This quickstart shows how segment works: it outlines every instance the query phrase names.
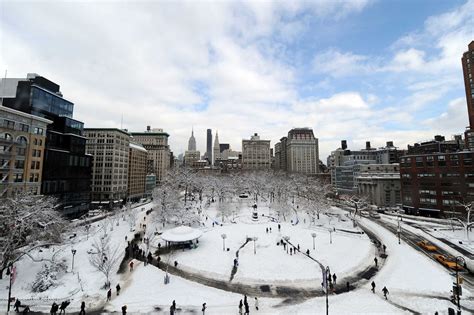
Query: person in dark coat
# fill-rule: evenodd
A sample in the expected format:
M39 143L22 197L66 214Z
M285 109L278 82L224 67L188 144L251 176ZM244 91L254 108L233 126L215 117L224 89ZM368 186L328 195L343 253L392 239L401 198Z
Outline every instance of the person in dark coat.
M248 303L244 303L245 313L245 315L249 315L249 304Z
M56 315L59 308L59 305L57 303L53 302L50 312L51 315Z
M121 289L120 284L117 284L116 286L117 296L119 296L120 292Z
M129 264L130 268L130 272L133 271L134 262L132 260Z
M378 267L378 260L376 256L374 259L375 266Z
M389 294L389 293L388 289L384 286L384 288L382 290L383 293L386 300L387 300L387 294Z
M153 259L151 252L150 251L147 257L148 263L152 263Z
M238 306L239 310L239 315L243 315L243 305L242 298L239 303L239 308Z
M105 301L110 301L111 299L112 294L112 290L110 288L107 292L107 300Z
M22 302L18 299L17 298L14 304L14 309L16 312L20 312L19 307L20 309L21 303Z
M85 302L83 301L82 300L81 305L79 315L85 315Z
M374 281L373 280L371 284L372 290L372 292L375 293L375 288L376 286Z
M174 315L176 310L176 304L175 300L173 300L172 305L170 307L170 315Z
M350 289L350 283L348 282L346 282L346 290L349 291Z
M126 315L127 311L127 306L125 305L123 305L121 309L122 311L122 315Z
M383 247L383 251L385 254L386 250L386 245L385 244L381 247Z
M311 250L307 249L306 253L309 257L310 253L310 251Z
M205 315L205 311L207 307L206 308L206 303L203 303L202 306L202 314Z
M67 307L70 303L70 301L68 300L63 302L62 302L60 307L60 311L59 314L66 313L65 311Z
M337 277L335 273L333 275L333 280L335 286L336 284Z
M178 262L176 261L174 261L174 267L176 268L178 266Z

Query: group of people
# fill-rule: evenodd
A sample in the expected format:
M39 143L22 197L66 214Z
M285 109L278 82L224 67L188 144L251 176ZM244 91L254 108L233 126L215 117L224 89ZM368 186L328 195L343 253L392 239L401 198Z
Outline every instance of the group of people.
M112 289L109 289L107 292L107 301L110 301L112 296ZM117 283L116 288L116 292L117 296L119 296L121 288L119 283L118 285Z
M71 301L67 300L60 303L62 304L59 305L55 302L53 302L53 303L50 310L50 314L52 315L56 315L59 309L59 314L65 314L67 306L68 307ZM85 313L85 304L83 301L81 304L81 309L82 311L82 306L84 306L84 315Z
M250 307L246 295L244 295L244 299L243 300L241 299L239 303L238 310L239 308L239 315L249 315L250 311ZM259 301L257 297L255 297L254 300L254 306L257 311L259 310Z
M382 291L384 295L385 299L387 299L387 296L389 293L388 289L387 289L385 285L382 290ZM375 293L375 289L376 285L374 281L372 281L371 285L372 289L371 289L373 293Z

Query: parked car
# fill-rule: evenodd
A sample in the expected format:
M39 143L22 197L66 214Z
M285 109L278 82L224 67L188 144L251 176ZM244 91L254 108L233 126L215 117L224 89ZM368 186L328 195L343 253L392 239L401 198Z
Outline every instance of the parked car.
M462 270L463 268L461 265L457 264L453 257L447 257L444 255L440 254L436 254L434 255L433 255L436 260L446 267L455 270Z
M431 244L426 240L425 240L418 242L417 245L425 249L425 250L432 251L437 251L438 249L437 247L432 244Z

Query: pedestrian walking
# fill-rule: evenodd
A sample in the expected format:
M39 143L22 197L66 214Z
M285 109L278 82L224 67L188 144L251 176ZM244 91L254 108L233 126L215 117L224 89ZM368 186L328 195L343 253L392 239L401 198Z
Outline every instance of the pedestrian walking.
M117 284L116 286L117 296L119 296L120 292L121 289L120 284Z
M293 248L290 248L290 255L292 255Z
M335 286L336 284L337 277L335 273L333 275L333 280Z
M348 282L346 282L346 287L347 293L350 289L350 283Z
M85 302L83 301L82 300L81 305L79 315L85 315Z
M123 305L121 309L122 311L122 315L126 315L127 311L127 306L125 305Z
M376 256L374 259L375 266L378 267L378 260Z
M381 247L383 247L383 252L385 255L386 249L386 245L385 244Z
M177 268L178 264L178 263L175 259L174 263L174 267Z
M280 232L281 227L280 223L279 225L278 223L278 229Z
M389 292L387 288L386 287L385 285L384 288L382 290L383 293L386 300L387 300L387 294L389 294Z
M112 294L112 290L110 288L107 293L107 301L110 301L111 299Z
M272 231L272 228L270 226L269 230L271 234Z
M202 306L202 314L205 315L205 311L207 307L206 308L206 303L203 303Z
M176 311L176 303L174 299L170 308L170 315L174 315Z
M266 232L267 234L269 230L267 229L269 228L266 228Z
M54 301L50 310L50 314L52 315L56 315L59 308L59 305L56 303Z
M255 297L255 307L258 312L259 309L259 302L257 297Z
M238 306L239 310L239 315L243 315L243 305L242 298L239 303L239 308Z
M298 243L297 248L297 250L300 251L300 245Z
M20 312L19 307L20 309L21 303L22 302L18 299L17 298L14 304L14 309L16 312Z
M132 260L129 264L130 270L130 272L133 271L134 262Z
M67 307L70 303L70 302L68 299L67 301L63 301L61 304L60 309L59 307L60 311L59 314L63 314L63 313L65 314L66 312L65 311Z
M375 288L376 286L374 281L373 280L371 284L372 290L372 292L375 293Z
M307 249L306 253L309 257L310 253L310 251L311 250Z
M245 315L249 315L249 304L248 303L244 303L245 313Z

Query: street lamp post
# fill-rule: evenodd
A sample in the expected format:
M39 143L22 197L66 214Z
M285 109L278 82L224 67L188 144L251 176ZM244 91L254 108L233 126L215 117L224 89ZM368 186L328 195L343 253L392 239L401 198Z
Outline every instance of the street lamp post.
M457 256L456 258L455 256L456 266L456 294L458 310L459 315L461 313L460 298L461 292L461 288L459 282L459 273L458 275L459 268L458 261L460 261L464 264L463 265L465 264L465 259L461 256Z
M225 234L221 234L221 236L223 240L223 251L225 251L225 240L227 237L228 236L224 233Z
M398 243L401 244L401 216L399 216L398 225Z
M74 269L74 258L77 251L76 249L71 249L72 257L73 255L72 262L72 273Z
M328 229L330 236L330 244L332 244L332 233L333 231L330 227L329 230Z
M9 274L9 288L8 293L7 310L7 314L10 310L11 294L12 286L14 281L15 273L15 268L12 263L10 263L7 269L7 274Z
M329 290L327 286L328 277L331 277L330 269L329 266L327 266L325 272L326 270L326 315L330 314L329 313L329 310L328 295Z
M256 254L256 242L258 239L258 237L253 237L254 245L254 254Z
M312 232L314 233L311 233L311 235L313 239L313 250L315 250L315 241L316 233Z

